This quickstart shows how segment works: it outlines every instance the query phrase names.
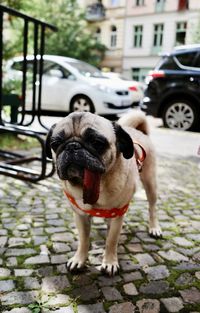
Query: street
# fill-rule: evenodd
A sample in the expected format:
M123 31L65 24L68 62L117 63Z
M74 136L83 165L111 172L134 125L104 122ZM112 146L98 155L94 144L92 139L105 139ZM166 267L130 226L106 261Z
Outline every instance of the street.
M148 121L150 126L150 131L151 129L150 135L155 146L158 155L171 156L175 156L185 158L191 158L197 162L200 160L200 156L198 156L198 149L200 145L200 133L189 132L183 131L179 131L168 129L162 127L162 120L160 119L149 116L147 116ZM48 127L49 127L61 119L60 117L42 117L42 122ZM33 129L42 129L35 120L32 126ZM136 111L138 109L132 109Z
M151 127L151 137L154 144L156 148L157 153L160 155L165 155L174 156L182 158L190 158L197 162L200 161L200 157L198 154L198 149L200 145L200 133L182 131L178 131L165 128L162 127L162 122L160 119L156 119L152 117L148 117L149 123Z

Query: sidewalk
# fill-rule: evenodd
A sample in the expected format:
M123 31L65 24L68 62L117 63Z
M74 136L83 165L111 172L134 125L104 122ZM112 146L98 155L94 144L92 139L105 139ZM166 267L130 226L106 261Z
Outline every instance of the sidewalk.
M126 217L120 241L119 250L121 273L113 278L104 277L99 270L103 251L106 228L103 220L96 218L93 223L91 237L92 246L90 252L87 270L83 273L78 275L72 275L67 272L65 264L76 248L77 244L77 237L72 214L63 195L58 181L56 177L43 181L38 184L30 184L7 177L0 176L0 273L0 312L7 313L38 313L42 312L71 313L125 313L140 312L144 313L171 312L200 312L200 182L200 173L197 163L187 159L177 161L172 158L158 158L158 174L159 198L158 203L159 213L164 239L156 240L149 237L147 233L147 202L143 190L139 189Z

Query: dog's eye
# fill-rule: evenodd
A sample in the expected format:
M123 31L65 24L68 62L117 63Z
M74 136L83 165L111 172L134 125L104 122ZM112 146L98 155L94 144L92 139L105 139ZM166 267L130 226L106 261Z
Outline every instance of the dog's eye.
M51 147L54 151L55 153L56 151L61 144L62 142L58 140L53 141L51 143Z
M107 147L108 144L107 141L99 138L93 138L95 139L91 139L90 143L95 150L99 153L103 153Z

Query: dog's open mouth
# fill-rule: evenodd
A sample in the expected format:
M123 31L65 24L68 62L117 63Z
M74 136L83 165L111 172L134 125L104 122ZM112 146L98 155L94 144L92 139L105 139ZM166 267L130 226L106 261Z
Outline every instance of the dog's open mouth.
M83 190L83 199L84 203L92 204L96 203L99 197L100 190L100 186L101 174L96 172L93 172L87 169L84 170Z
M62 179L70 181L70 183L74 185L78 185L82 186L83 190L83 202L85 203L92 204L96 203L99 197L100 189L101 174L95 171L92 171L88 169L71 165L67 168L66 174L63 178L62 174L61 177Z
M92 204L96 203L99 197L101 176L105 171L105 167L101 160L97 157L81 146L81 144L77 142L72 142L74 143L70 143L66 146L66 150L62 151L58 156L57 163L57 169L58 175L61 180L68 180L71 184L76 185L80 185L83 189L83 202L85 203Z

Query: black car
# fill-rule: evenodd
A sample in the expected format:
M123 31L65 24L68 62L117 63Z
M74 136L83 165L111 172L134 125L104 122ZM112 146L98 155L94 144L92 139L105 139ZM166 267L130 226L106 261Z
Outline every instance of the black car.
M192 45L190 46L183 46L175 48L171 53L162 55L161 59L153 71L150 72L147 78L147 87L145 91L143 100L140 104L141 109L147 113L156 117L162 117L165 126L173 129L188 130L200 130L200 45Z

